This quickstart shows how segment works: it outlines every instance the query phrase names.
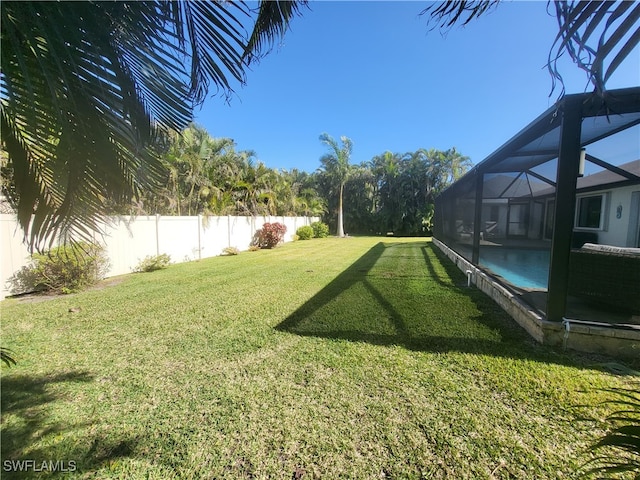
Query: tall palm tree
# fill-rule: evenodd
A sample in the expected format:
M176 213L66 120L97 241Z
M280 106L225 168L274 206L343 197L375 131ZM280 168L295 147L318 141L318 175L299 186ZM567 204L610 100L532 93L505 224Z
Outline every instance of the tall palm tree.
M345 236L344 230L343 211L343 197L344 187L351 171L351 166L349 163L353 145L352 140L345 136L340 137L342 146L327 133L322 133L318 139L330 149L330 153L323 155L320 160L321 164L321 169L338 185L338 213L337 234L340 238Z
M589 82L593 85L595 92L601 95L605 92L607 81L625 59L640 43L640 3L625 0L611 1L594 0L586 1L577 1L557 0L548 2L547 9L553 9L558 23L558 32L550 48L547 67L552 77L552 93L558 81L562 86L560 97L565 93L561 74L557 66L558 61L565 52L577 66L586 72ZM496 7L501 0L449 0L435 3L423 10L423 14L429 13L431 19L446 29L457 23L466 24Z
M12 176L12 188L3 190L15 208L21 226L30 245L37 246L57 236L88 235L99 227L99 219L107 202L126 203L146 189L159 185L166 176L159 157L152 148L154 140L170 130L180 131L191 121L193 107L203 102L211 87L222 93L231 93L233 81L244 82L246 65L265 51L264 47L285 31L289 22L305 2L261 1L255 10L243 2L146 0L110 2L91 1L75 2L1 2L1 30L0 123L2 146L8 154L7 174Z

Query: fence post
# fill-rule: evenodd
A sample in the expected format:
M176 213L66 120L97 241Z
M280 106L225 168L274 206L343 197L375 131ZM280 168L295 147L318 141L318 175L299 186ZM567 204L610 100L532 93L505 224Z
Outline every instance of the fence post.
M255 215L252 215L251 220L251 244L249 245L253 244L253 240L255 236L256 230L255 222L256 218Z
M227 215L227 234L228 239L227 244L228 247L231 247L231 219L230 215Z
M159 243L160 243L159 238L159 229L160 215L156 213L155 231L156 235L156 256L160 256L160 252Z
M197 219L198 239L198 260L202 260L201 250L202 252L201 237L201 233L202 215L198 213Z

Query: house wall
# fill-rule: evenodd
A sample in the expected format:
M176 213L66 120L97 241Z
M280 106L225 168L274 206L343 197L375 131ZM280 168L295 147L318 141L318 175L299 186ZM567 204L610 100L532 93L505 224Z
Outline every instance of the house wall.
M604 225L602 230L595 229L575 228L575 231L585 231L598 232L598 244L610 245L622 247L631 247L636 246L629 243L630 239L629 231L630 225L637 225L637 222L632 222L630 216L632 212L632 193L640 191L640 186L635 185L620 188L599 190L583 194L579 193L577 197L589 196L600 194L607 194L608 198L606 208ZM617 218L617 210L619 206L623 206L620 218Z

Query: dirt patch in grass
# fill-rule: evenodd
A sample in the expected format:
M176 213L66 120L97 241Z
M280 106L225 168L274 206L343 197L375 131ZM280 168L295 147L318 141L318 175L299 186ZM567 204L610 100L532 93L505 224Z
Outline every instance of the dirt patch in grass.
M115 286L121 284L127 277L123 275L119 275L121 276L111 277L103 280L88 289L89 291L96 290L101 290L106 288Z
M39 303L63 297L68 298L73 297L77 293L67 294L53 294L46 292L33 292L6 297L15 299L21 303ZM123 282L127 278L124 276L117 276L102 280L95 285L87 289L86 291L102 290L111 287L115 286Z

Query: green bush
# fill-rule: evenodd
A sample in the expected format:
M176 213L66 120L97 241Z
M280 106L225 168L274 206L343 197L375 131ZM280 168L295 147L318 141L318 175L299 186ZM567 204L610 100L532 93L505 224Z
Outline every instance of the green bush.
M308 240L314 237L314 231L312 227L310 226L302 226L297 229L296 234L298 236L299 240Z
M93 243L82 242L59 246L45 253L32 254L32 262L17 272L9 279L12 293L40 292L45 291L55 293L70 293L81 290L96 283L103 278L109 267L109 262L102 246Z
M319 221L318 222L314 222L310 225L313 230L315 239L316 238L325 238L329 236L329 228L327 224Z
M134 271L139 273L144 272L150 272L166 268L171 262L170 256L167 254L162 254L158 255L152 256L147 256L142 260L138 264L134 269Z

